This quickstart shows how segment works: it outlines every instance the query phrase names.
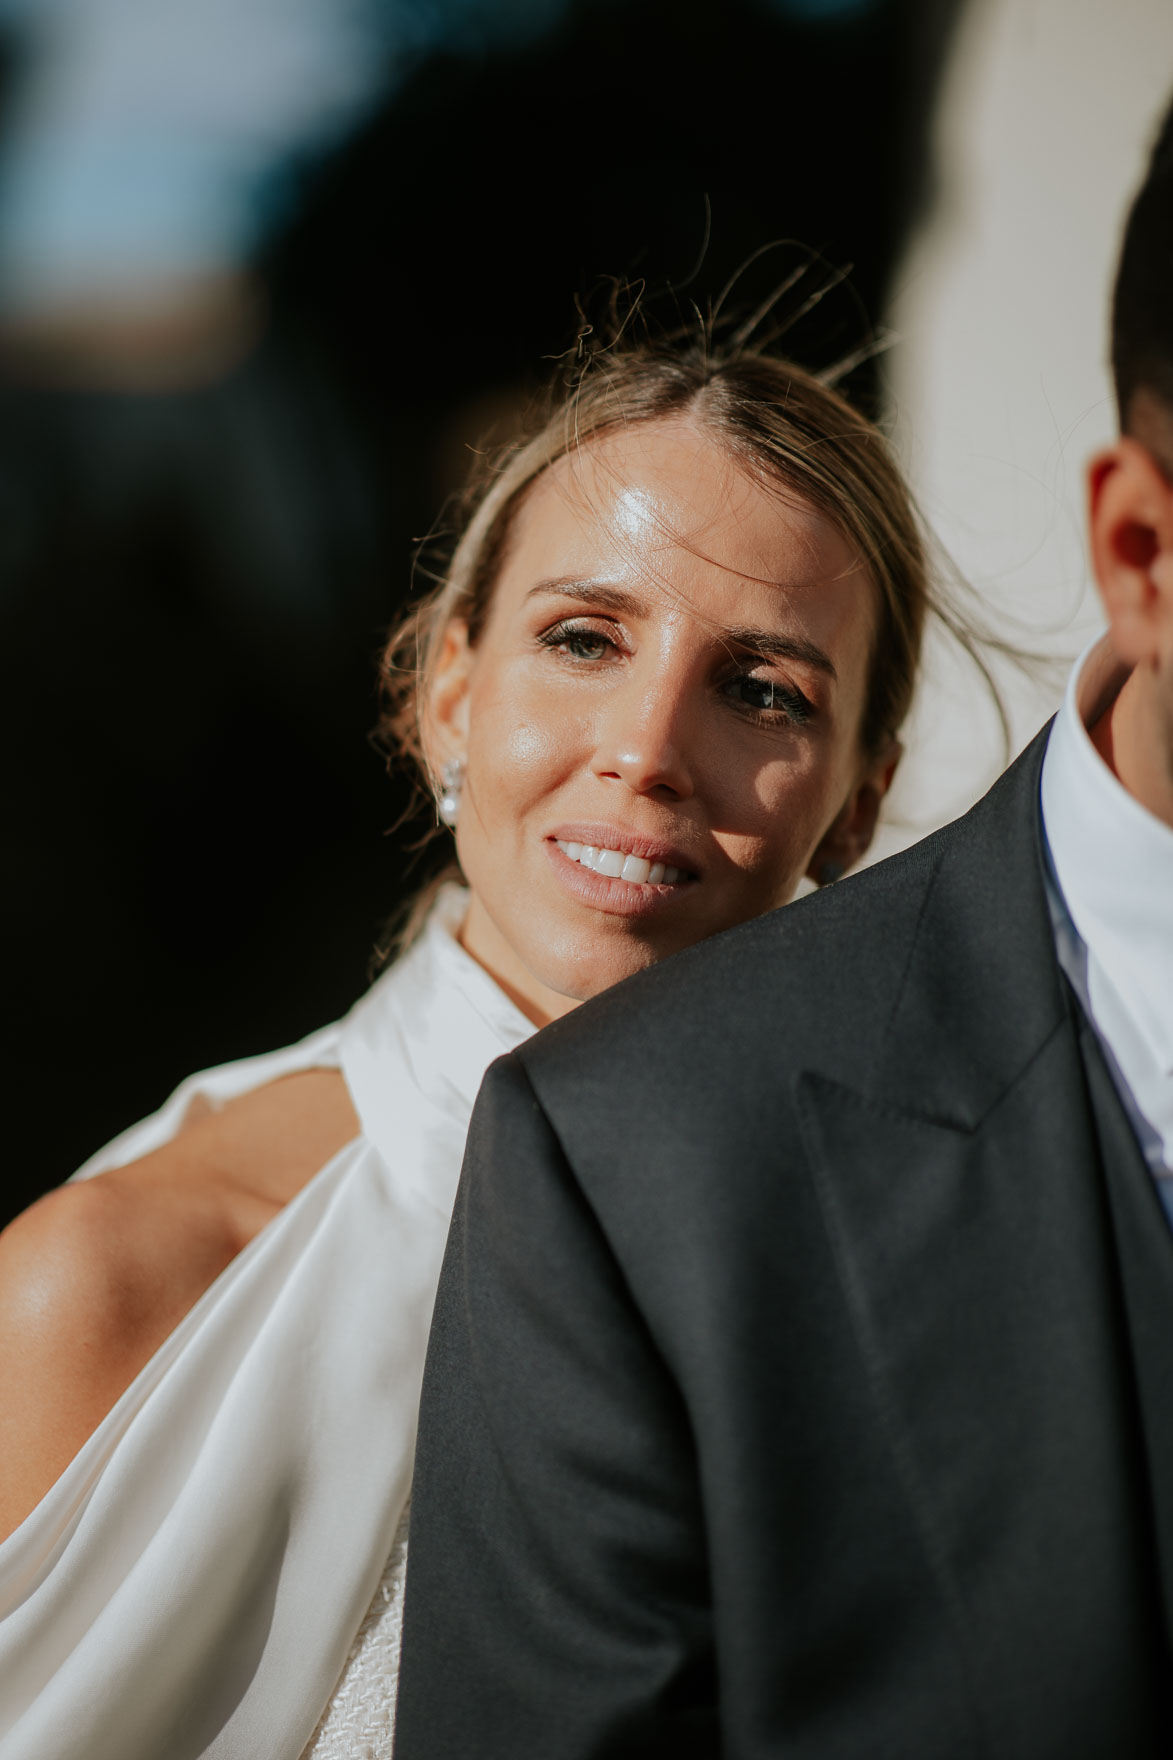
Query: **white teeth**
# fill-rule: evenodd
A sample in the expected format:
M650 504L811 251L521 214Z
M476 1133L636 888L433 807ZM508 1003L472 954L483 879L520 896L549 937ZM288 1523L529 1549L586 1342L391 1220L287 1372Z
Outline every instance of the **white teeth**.
M677 884L684 876L684 871L676 867L617 851L556 839L559 848L572 860L606 877L619 878L634 884Z

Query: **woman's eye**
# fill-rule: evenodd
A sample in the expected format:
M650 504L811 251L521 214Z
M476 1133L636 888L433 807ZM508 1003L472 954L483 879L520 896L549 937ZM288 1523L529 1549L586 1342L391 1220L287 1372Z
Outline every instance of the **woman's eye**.
M562 622L542 633L539 639L542 645L567 655L572 660L586 662L604 659L608 652L615 649L617 645L613 638L591 626Z
M799 691L778 681L749 674L742 674L732 681L730 692L738 703L760 714L784 717L799 725L809 721L813 710L807 698Z

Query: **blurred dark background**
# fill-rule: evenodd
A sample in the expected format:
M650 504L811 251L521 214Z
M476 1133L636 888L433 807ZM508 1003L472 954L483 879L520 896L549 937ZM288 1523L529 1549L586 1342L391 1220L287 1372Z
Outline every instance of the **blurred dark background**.
M283 125L235 147L240 206L257 212L203 259L148 261L136 283L133 228L97 227L92 281L68 254L71 201L93 218L109 136L99 99L125 117L123 70L94 98L86 83L100 48L83 41L75 53L78 97L36 74L38 0L8 1L0 133L0 688L6 841L2 919L8 1016L5 1215L62 1178L108 1137L154 1106L191 1069L286 1043L343 1012L365 984L379 929L418 874L411 830L392 831L408 797L370 744L379 642L411 589L413 557L487 429L498 433L576 331L574 299L613 275L704 307L763 244L797 240L852 276L795 324L787 345L805 363L822 367L863 345L928 189L927 132L933 90L961 0L497 0L334 8L360 36L325 126L287 104ZM751 303L802 259L783 243L743 271L737 297ZM204 45L251 118L246 75L264 43ZM165 79L137 66L151 125L162 135L176 114ZM91 119L65 174L48 89L66 116ZM138 175L167 169L144 129L121 149ZM875 413L877 371L865 362L846 388ZM826 272L817 266L794 293L796 310ZM38 236L38 216L58 203L63 218ZM72 7L43 0L60 33ZM110 148L109 187L128 189Z

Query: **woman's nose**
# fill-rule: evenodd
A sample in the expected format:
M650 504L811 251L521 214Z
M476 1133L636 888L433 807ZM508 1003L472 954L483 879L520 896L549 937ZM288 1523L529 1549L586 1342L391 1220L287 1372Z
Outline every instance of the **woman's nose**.
M633 680L610 696L597 741L593 769L598 776L622 781L633 793L648 794L659 791L678 799L689 798L695 787L688 752L687 712L682 693L676 693L664 681L642 682Z

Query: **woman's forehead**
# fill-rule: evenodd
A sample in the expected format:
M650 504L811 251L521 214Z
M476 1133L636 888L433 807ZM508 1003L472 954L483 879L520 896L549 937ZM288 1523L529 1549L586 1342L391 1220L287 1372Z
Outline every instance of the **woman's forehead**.
M517 515L509 559L526 573L557 574L606 570L650 586L667 576L678 583L712 570L766 586L796 588L856 571L855 558L845 538L829 519L782 485L762 484L710 433L688 417L641 423L605 434L559 458L537 479Z

